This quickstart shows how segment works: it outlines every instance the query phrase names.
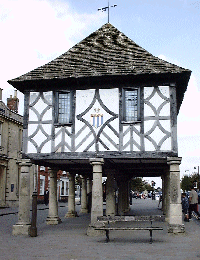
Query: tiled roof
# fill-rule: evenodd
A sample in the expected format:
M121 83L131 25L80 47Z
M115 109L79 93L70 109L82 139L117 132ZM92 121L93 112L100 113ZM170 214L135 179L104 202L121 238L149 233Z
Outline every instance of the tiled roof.
M132 75L153 74L174 73L191 72L188 70L169 63L154 56L138 45L109 23L107 23L79 43L57 58L43 66L35 69L15 79L9 81L11 84L15 82L53 79L58 79L77 78L88 77L116 75Z

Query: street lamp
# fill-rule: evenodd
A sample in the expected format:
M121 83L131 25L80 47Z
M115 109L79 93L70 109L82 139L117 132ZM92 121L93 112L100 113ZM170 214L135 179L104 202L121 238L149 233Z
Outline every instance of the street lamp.
M198 180L197 183L198 183L197 187L199 190L200 186L200 179L199 166L195 166L194 169L197 169Z

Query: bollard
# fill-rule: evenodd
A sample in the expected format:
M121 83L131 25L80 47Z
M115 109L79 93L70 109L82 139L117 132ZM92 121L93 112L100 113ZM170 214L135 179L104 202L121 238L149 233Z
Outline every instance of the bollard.
M36 227L37 221L37 192L33 192L32 197L32 217L30 231L29 235L32 237L36 237L37 235L37 225Z

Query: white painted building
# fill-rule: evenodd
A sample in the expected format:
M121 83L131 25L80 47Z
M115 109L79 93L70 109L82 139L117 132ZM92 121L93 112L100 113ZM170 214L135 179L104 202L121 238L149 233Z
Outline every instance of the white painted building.
M48 166L74 174L78 174L93 180L91 223L95 223L96 217L103 215L102 198L102 176L106 176L109 184L107 194L107 212L112 215L116 213L113 204L113 182L116 181L119 188L119 209L121 214L127 210L128 182L133 176L148 177L154 177L161 176L163 180L164 206L164 212L169 223L169 230L181 232L182 228L181 207L180 199L179 166L182 160L178 156L177 133L177 115L184 97L191 71L172 64L155 57L132 41L112 25L107 23L61 56L45 65L8 82L25 94L23 142L23 159L29 159L35 164ZM71 210L73 214L73 204L74 198L72 198ZM54 219L50 214L49 218Z

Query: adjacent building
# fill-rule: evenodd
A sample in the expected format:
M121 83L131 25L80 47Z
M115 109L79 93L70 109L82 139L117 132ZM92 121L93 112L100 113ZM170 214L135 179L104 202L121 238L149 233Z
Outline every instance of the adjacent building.
M17 92L14 93L14 97L10 96L7 100L7 104L6 106L2 100L2 90L0 90L0 207L10 206L17 206L19 198L19 189L20 169L19 164L22 158L22 143L23 121L23 117L18 114L18 106L19 100L17 97Z

